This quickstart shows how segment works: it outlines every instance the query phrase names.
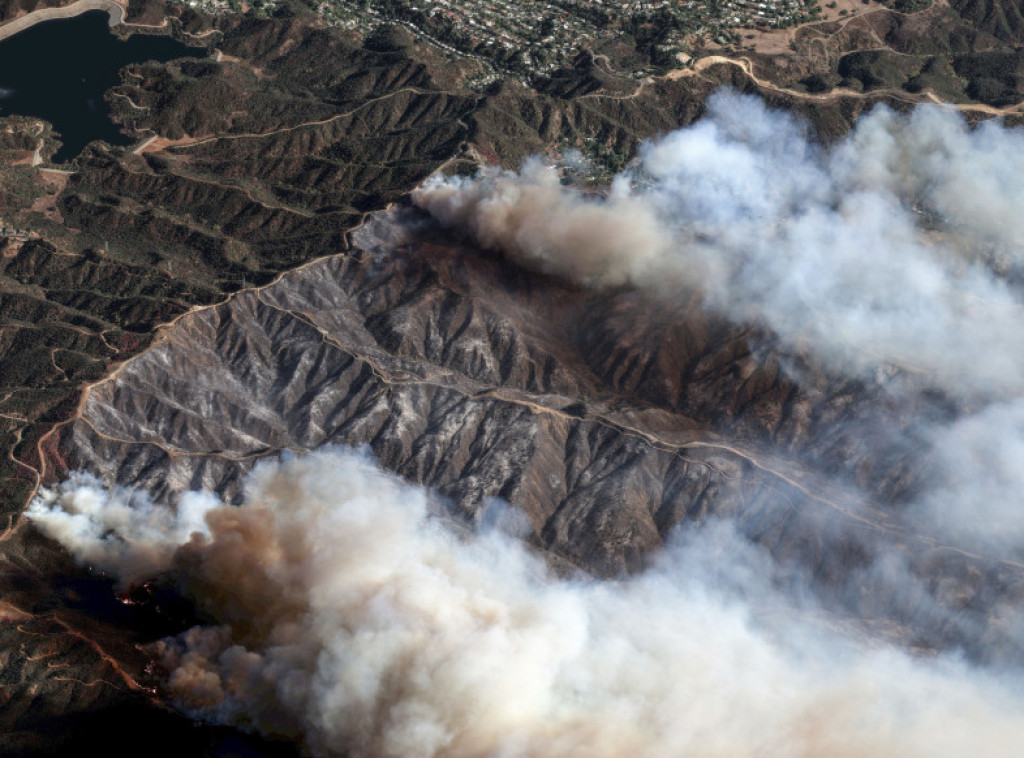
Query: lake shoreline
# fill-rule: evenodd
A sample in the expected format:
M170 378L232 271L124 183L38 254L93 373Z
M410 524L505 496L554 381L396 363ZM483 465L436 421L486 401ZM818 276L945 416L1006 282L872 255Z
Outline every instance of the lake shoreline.
M60 144L50 159L52 163L63 163L73 159L92 141L101 140L112 146L127 147L141 138L134 130L134 121L129 114L128 127L111 118L113 99L107 93L124 83L124 67L151 61L160 63L180 58L208 55L206 48L190 46L168 34L130 34L132 24L110 25L121 17L98 6L106 3L119 8L112 0L85 0L62 10L63 18L48 18L21 29L0 42L0 86L9 91L0 105L0 116L22 115L50 123Z
M107 12L109 19L109 26L114 27L124 23L127 11L126 6L112 0L78 0L72 4L58 8L47 8L34 11L14 19L0 26L0 42L40 23L53 20L72 18L88 11L100 10Z

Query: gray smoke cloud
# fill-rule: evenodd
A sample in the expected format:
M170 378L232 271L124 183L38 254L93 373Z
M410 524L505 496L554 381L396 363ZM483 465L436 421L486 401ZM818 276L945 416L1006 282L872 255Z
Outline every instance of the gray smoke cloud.
M680 287L701 287L707 307L736 323L765 326L782 350L811 356L828 371L884 384L898 374L894 393L929 387L943 391L970 412L951 425L917 424L917 430L930 448L929 489L905 514L913 529L969 548L1024 554L1024 442L1020 395L1024 389L1024 314L1019 278L1024 236L1024 132L991 121L972 129L954 109L923 105L904 115L880 106L859 120L848 136L827 149L816 144L805 125L788 113L767 108L760 99L725 91L711 97L705 120L641 146L636 164L615 179L604 198L561 184L555 171L534 159L517 172L486 170L473 179L434 177L413 193L414 202L444 225L458 229L522 265L591 286L630 285L646 289L655 298L671 298Z
M556 579L520 542L494 530L459 539L428 517L428 494L385 474L366 456L346 450L331 450L262 465L251 475L242 507L221 506L205 496L180 512L133 496L140 517L123 518L125 492L105 492L83 474L38 496L28 514L41 529L62 541L78 559L137 581L141 568L175 571L202 609L217 621L158 644L154 652L167 676L166 689L179 705L200 717L251 725L267 733L300 737L312 754L407 758L513 756L875 756L1015 756L1024 737L1024 701L1018 691L949 657L914 659L894 649L854 641L801 618L768 584L770 558L734 534L727 522L680 539L650 572L618 583ZM135 559L144 547L164 561ZM167 552L171 534L180 542Z
M947 653L928 659L831 628L839 622L816 606L801 567L784 569L724 521L679 533L649 571L618 583L553 578L538 557L498 528L459 538L432 519L429 493L394 479L358 452L332 450L261 465L250 477L243 507L230 509L208 494L189 493L173 509L134 491L106 489L85 473L38 494L27 516L79 559L128 585L161 575L174 576L214 621L154 646L173 702L197 716L300 738L314 756L461 758L549 756L908 756L1017 755L1024 732L1024 700L1018 672L1001 676ZM833 148L818 147L800 122L749 97L724 92L710 99L707 119L642 147L637 163L600 198L565 186L537 159L515 172L486 172L474 179L431 179L413 195L436 219L525 266L592 287L639 286L657 303L682 287L700 287L710 308L738 323L758 323L786 350L810 356L834 372L881 382L895 373L910 377L898 391L937 387L954 401L953 421L913 424L926 486L901 512L903 532L858 534L856 546L871 557L834 588L849 608L886 592L900 611L925 617L982 647L1019 636L1024 623L1003 606L949 610L907 551L922 536L991 557L1020 560L1024 552L1024 336L1017 279L1024 234L1024 135L994 123L972 129L947 109L919 108L907 116L876 108Z
M950 392L1014 393L1024 389L1024 330L1019 328L1021 297L1002 275L1015 269L1024 235L1018 222L1024 212L1024 134L990 123L972 132L957 113L923 105L905 117L880 106L859 121L850 136L829 150L816 146L804 125L785 112L770 110L757 98L722 91L709 99L707 119L642 146L635 166L615 179L607 196L599 198L561 185L555 172L534 159L517 172L486 170L474 179L434 177L413 193L413 201L444 225L466 231L480 244L500 251L525 266L592 286L631 284L671 294L673 283L703 288L708 306L737 322L767 325L785 349L812 352L830 369L865 377L888 363L920 374L924 380Z
M972 414L965 415L948 425L931 428L929 435L929 470L931 485L906 516L914 522L927 525L935 534L958 545L977 550L993 550L998 554L1017 561L1024 559L1024 397L1009 401L993 403Z

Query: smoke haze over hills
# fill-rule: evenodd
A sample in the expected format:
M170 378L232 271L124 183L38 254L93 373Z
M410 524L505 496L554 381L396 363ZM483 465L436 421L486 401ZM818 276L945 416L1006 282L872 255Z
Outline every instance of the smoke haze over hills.
M301 735L315 755L396 756L612 756L633 755L912 756L1013 755L1024 736L1021 693L955 659L915 660L895 650L850 641L802 617L769 583L770 559L721 523L679 540L644 575L611 584L551 578L542 562L516 540L496 530L459 539L427 519L427 494L381 473L365 456L336 449L258 467L240 509L207 501L206 526L166 556L166 565L215 622L158 644L154 653L167 674L167 690L180 706L200 716L255 726L271 734ZM194 527L195 504L178 514L135 497L146 514L105 531L67 527L77 514L97 514L95 484L80 478L43 495L32 508L34 522L61 538L76 555L114 573L138 571L132 552ZM107 496L112 510L125 493Z
M853 503L849 520L823 518L815 525L868 557L830 580L843 610L881 587L903 611L929 618L963 645L924 657L850 629L819 603L814 565L784 565L724 515L711 514L700 527L684 522L646 571L634 577L603 581L556 577L521 541L494 527L459 536L428 515L446 510L440 498L385 474L366 454L336 448L262 464L251 474L239 509L201 492L182 496L175 506L80 474L38 496L28 512L33 522L82 561L129 584L170 576L212 621L154 646L170 698L192 714L301 739L315 756L720 756L1015 755L1024 734L1024 689L1020 678L1024 615L980 591L954 610L935 600L989 580L1019 570L1024 553L1024 347L1019 276L1024 205L1024 135L990 123L970 130L955 113L932 107L901 116L880 108L862 119L849 137L829 148L817 145L800 122L749 97L723 92L710 100L707 119L642 147L637 164L615 180L607 198L581 194L536 160L517 172L486 172L475 179L431 179L412 198L438 221L526 267L595 289L632 287L656 310L684 289L700 289L705 308L738 324L758 325L796 380L812 388L837 376L873 389L920 414L901 427L881 419L850 429L842 412L829 423L869 448L901 435L917 477L894 502L873 502L836 471L821 470ZM966 561L960 575L929 577L908 555L925 547ZM765 509L802 509L789 493L765 498ZM869 521L885 507L886 523Z
M931 386L964 403L970 412L950 426L922 425L925 443L935 446L932 490L912 509L926 528L973 547L992 542L1020 557L1024 543L1024 439L1019 396L1024 386L1024 336L1020 266L1024 250L1024 133L989 121L972 130L957 111L925 105L904 116L881 106L859 120L851 134L829 149L815 144L804 125L786 112L769 110L759 99L724 91L710 99L707 119L642 147L636 166L616 178L608 198L596 198L560 184L556 173L535 160L518 172L487 172L475 179L435 177L413 193L414 201L440 221L527 266L593 286L631 284L650 289L653 297L671 298L674 286L700 287L708 307L738 323L764 324L784 349L809 354L833 371L886 383L894 366L902 371L890 381L892 392L918 392Z
M880 107L859 121L851 135L829 150L815 145L805 126L786 112L769 110L759 99L723 91L709 100L707 119L642 147L637 165L614 179L609 197L597 199L560 185L556 174L535 160L518 172L487 172L478 179L432 179L412 194L415 202L446 225L465 230L481 245L500 250L523 265L591 285L632 284L657 290L682 282L703 288L708 306L739 322L764 322L785 347L805 348L834 368L859 375L888 362L926 373L930 381L947 390L1019 391L1024 385L1024 334L1017 327L1019 296L995 270L1013 273L1021 255L1019 219L1024 211L1024 134L988 123L971 132L957 112L924 105L905 117Z

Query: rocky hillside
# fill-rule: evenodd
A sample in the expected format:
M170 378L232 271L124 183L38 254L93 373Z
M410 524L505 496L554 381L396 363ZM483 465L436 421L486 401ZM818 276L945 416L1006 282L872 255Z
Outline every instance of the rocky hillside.
M363 220L398 200L436 169L470 172L482 161L513 167L529 154L577 146L625 161L640 140L691 123L718 83L764 93L769 102L801 112L825 138L846 132L859 113L881 99L901 107L908 96L875 58L850 58L851 83L878 74L882 85L831 99L764 85L779 60L755 59L752 78L735 64L710 66L699 75L631 82L611 78L585 58L535 92L511 81L473 89L473 62L453 60L399 30L367 40L323 28L298 11L277 18L207 17L176 6L132 2L128 18L207 47L203 57L130 67L106 98L135 147L90 146L69 166L46 165L57 138L45 124L19 117L0 118L2 221L32 235L0 241L0 670L0 751L5 755L58 755L78 744L103 744L107 755L136 755L138 734L160 729L167 756L291 750L194 724L156 701L137 644L177 630L192 617L167 597L111 599L109 583L89 576L20 517L36 486L80 465L171 500L188 487L207 486L237 500L240 478L260 458L329 444L368 445L388 468L447 497L453 524L476 520L491 497L506 499L528 515L531 541L562 570L616 576L642 568L675 524L729 514L792 571L809 569L836 619L929 650L966 641L966 628L989 630L970 639L1003 639L998 610L1020 597L1019 566L952 551L898 527L894 513L923 476L898 427L916 408L896 406L877 387L823 375L799 388L780 368L784 356L761 354L759 334L709 318L691 291L657 304L628 291L597 294L533 276L421 224L405 209ZM878 38L945 77L915 16L887 15L850 24L822 73ZM869 571L878 536L909 549L928 602L901 594ZM946 8L927 32L956 39L957 64L985 74L986 54L1005 55L986 27L965 37ZM866 438L836 429L889 429L877 419L895 420L897 432ZM856 505L840 485L851 482L867 490L874 505ZM0 11L5 19L37 5L8 2Z
M496 497L527 514L534 543L556 560L600 576L616 577L640 570L681 521L693 528L710 518L732 517L748 537L768 548L785 571L806 571L833 614L929 649L974 644L977 624L987 626L989 640L1009 632L985 616L1017 602L1024 587L1024 573L1012 564L949 551L899 525L897 505L913 491L921 464L898 435L900 416L911 419L916 409L889 401L877 387L821 374L799 387L779 367L788 356L752 352L758 333L729 326L700 309L698 293L681 291L654 301L642 292L582 292L523 271L443 235L410 208L376 215L354 235L351 251L290 272L275 283L180 319L150 350L89 391L79 418L61 428L54 465L93 471L110 483L130 483L172 503L184 490L207 489L237 503L241 479L259 459L335 445L368 446L386 468L442 494L455 521L475 521ZM916 576L927 584L933 607L911 601L871 571L880 545L901 545ZM859 473L876 504L862 503L839 483L856 481Z

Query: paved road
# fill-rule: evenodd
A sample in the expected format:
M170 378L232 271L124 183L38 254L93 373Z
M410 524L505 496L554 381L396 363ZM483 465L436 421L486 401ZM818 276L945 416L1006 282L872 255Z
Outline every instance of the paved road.
M42 9L25 15L8 22L0 27L0 41L42 22L52 20L70 18L92 10L104 10L110 15L109 23L112 27L123 23L125 16L125 6L111 0L78 0L73 3L63 7Z

